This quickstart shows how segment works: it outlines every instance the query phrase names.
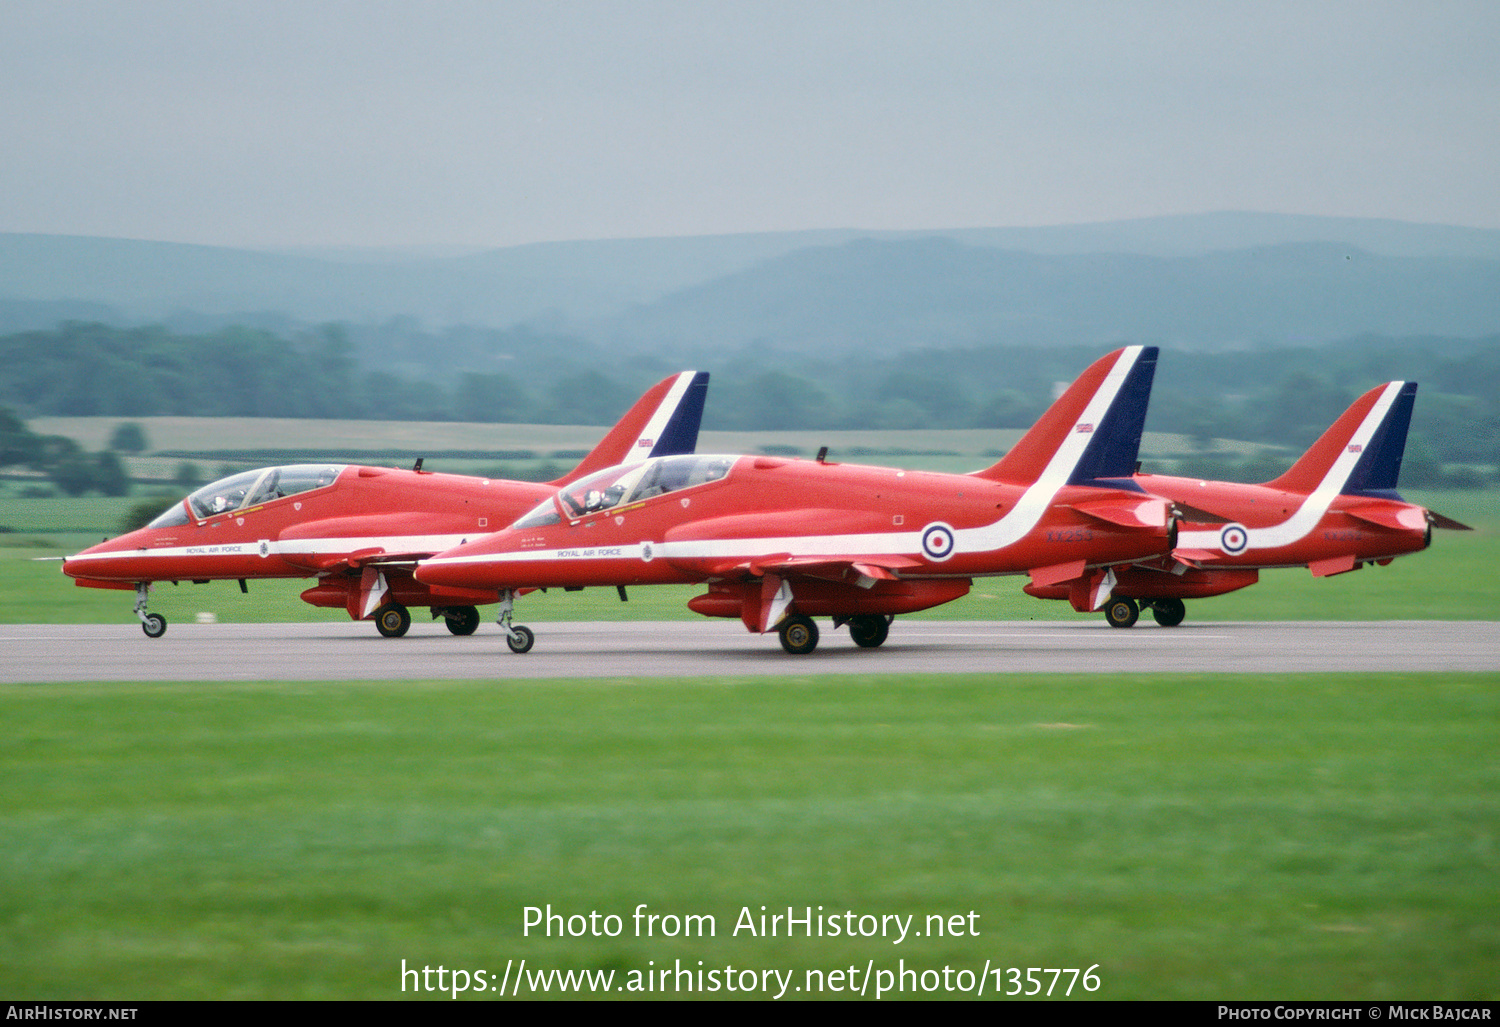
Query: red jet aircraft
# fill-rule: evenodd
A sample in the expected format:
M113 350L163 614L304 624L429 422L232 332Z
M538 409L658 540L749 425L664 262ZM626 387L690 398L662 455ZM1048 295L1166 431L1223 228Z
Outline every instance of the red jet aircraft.
M1394 557L1424 549L1430 544L1433 527L1468 530L1467 526L1405 501L1395 492L1418 384L1393 380L1362 395L1285 474L1260 486L1138 473L1133 479L1148 493L1172 501L1183 512L1176 547L1168 557L1110 569L1108 583L1113 595L1105 605L1106 620L1118 628L1135 624L1141 607L1150 608L1159 625L1177 626L1185 617L1184 599L1220 595L1256 583L1261 568L1307 566L1316 578L1341 574L1370 563L1389 564ZM1034 583L1024 589L1038 598L1069 599L1066 589Z
M688 371L668 378L649 390L569 475L548 484L444 474L413 470L334 464L300 464L245 471L206 486L174 504L147 526L66 558L61 569L80 586L136 590L135 611L147 636L160 637L166 630L165 617L145 611L150 582L240 579L242 592L247 579L317 577L319 583L301 594L304 601L316 606L346 609L353 620L373 617L382 636L401 637L410 626L409 606L427 606L458 636L473 633L480 619L475 605L497 601L495 592L419 584L411 575L417 560L504 526L567 483L632 458L694 452L710 375Z
M509 648L524 653L534 641L530 629L509 623L514 597L524 588L706 582L709 590L688 603L700 615L740 618L750 631L777 630L788 653L810 653L819 639L813 616L829 616L863 647L880 646L895 615L937 606L966 595L975 576L1027 573L1037 582L1076 590L1082 602L1102 603L1103 568L1166 555L1174 532L1169 503L1148 495L1131 480L1157 356L1156 348L1134 346L1111 353L1088 368L1005 457L988 469L968 475L931 473L767 456L682 456L654 459L601 472L562 488L509 529L421 561L415 577L431 587L498 591Z

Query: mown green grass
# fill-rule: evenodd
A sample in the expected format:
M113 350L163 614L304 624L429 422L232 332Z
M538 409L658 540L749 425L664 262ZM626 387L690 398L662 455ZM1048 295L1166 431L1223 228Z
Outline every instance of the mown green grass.
M1285 999L1497 999L1500 957L1500 675L972 676L507 682L0 685L0 993L10 998L401 998L400 964L499 972L524 956L533 968L723 967L795 969L879 968L1098 967L1102 998ZM731 937L741 907L886 914L977 914L978 937L885 939ZM523 937L523 908L550 904L561 913L619 913L628 927L620 939ZM627 915L641 902L657 913L715 915L716 938L634 938Z

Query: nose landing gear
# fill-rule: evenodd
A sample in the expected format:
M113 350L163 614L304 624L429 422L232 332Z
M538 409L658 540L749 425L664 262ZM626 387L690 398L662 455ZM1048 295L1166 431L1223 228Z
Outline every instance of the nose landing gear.
M535 639L534 633L528 627L512 624L515 594L514 589L503 589L500 594L500 605L496 622L506 634L507 646L515 653L520 654L528 652L533 646Z
M149 638L158 638L164 635L167 629L167 621L163 615L146 612L149 583L141 582L136 585L136 601L134 607L134 612L141 622L143 631Z

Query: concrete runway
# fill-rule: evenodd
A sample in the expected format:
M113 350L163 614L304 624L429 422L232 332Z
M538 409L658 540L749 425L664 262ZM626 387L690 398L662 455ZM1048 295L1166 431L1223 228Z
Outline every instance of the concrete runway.
M1169 630L1145 623L1128 630L1112 629L1100 620L1053 622L898 621L884 647L862 650L821 619L821 642L814 653L796 658L783 652L774 634L751 636L737 621L534 623L536 646L524 656L510 653L496 625L486 622L473 637L454 637L440 624L417 622L403 639L382 639L370 623L258 624L172 624L163 638L148 639L135 622L106 625L0 625L0 681L14 683L69 681L523 679L566 677L697 677L711 675L901 674L991 672L1092 673L1149 672L1500 671L1500 622L1251 622L1186 624Z

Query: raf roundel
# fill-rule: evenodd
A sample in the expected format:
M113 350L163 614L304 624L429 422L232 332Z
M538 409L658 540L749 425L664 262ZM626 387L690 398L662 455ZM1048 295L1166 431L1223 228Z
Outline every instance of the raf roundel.
M954 552L954 537L952 527L939 521L928 526L923 530L921 538L923 551L931 560L940 562L948 559Z
M1248 544L1248 530L1240 524L1230 523L1221 530L1220 539L1221 549L1227 554L1236 555L1244 551Z

